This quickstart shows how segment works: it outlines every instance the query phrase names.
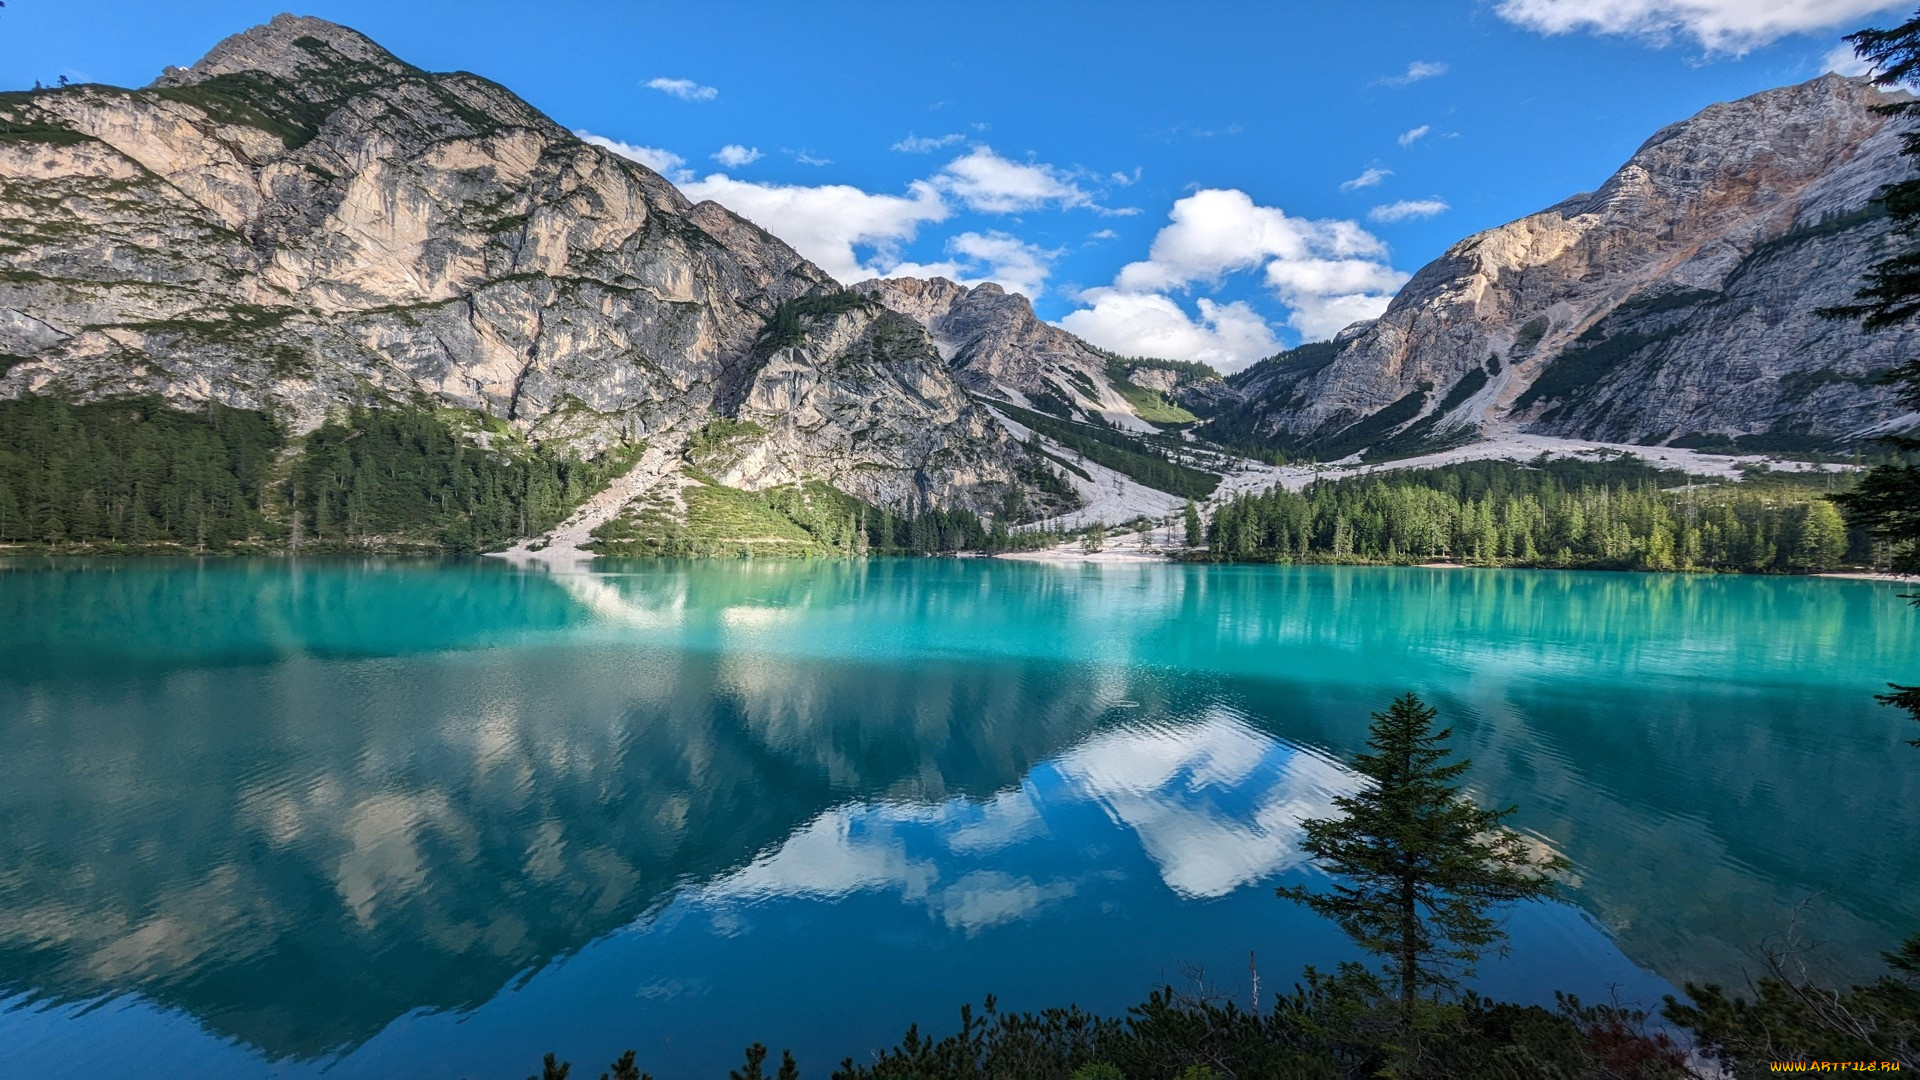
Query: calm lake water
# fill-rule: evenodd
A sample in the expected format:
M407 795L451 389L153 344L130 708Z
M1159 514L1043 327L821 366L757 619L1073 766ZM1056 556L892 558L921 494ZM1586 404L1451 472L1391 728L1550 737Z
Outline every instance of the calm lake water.
M1483 801L1519 804L1518 827L1574 863L1566 901L1515 910L1512 956L1482 966L1483 990L1538 1001L1559 989L1650 1004L1685 979L1737 980L1756 946L1798 919L1833 977L1864 977L1913 924L1920 865L1920 758L1904 717L1871 701L1886 680L1920 678L1920 616L1883 583L1767 578L1279 567L1051 566L982 560L878 560L861 563L594 563L595 573L528 572L501 563L129 562L14 564L0 570L0 1047L18 1075L101 1075L136 1064L159 1076L523 1077L552 1049L593 1075L626 1046L661 1080L724 1075L750 1040L794 1048L808 1076L897 1039L909 1022L950 1031L960 1003L992 993L1013 1009L1068 1003L1116 1011L1165 982L1247 996L1250 953L1268 990L1354 955L1331 926L1273 897L1273 885L1325 879L1301 864L1297 824L1355 785L1340 763L1363 746L1368 712L1409 689L1441 708Z

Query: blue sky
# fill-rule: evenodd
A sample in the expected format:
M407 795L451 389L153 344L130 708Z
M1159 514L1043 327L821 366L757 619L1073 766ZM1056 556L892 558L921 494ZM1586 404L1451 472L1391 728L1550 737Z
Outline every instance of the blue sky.
M929 273L1002 283L1032 295L1041 315L1119 352L1202 359L1230 368L1377 312L1401 281L1456 240L1597 186L1652 132L1711 103L1810 78L1831 67L1840 33L1897 20L1907 5L1858 0L1447 0L1329 3L1126 2L972 5L909 2L655 3L314 0L298 10L358 28L408 61L435 70L468 69L507 85L563 124L650 162L696 197L714 197L777 233L844 281L873 273ZM0 19L0 87L73 79L142 86L168 64L189 64L221 37L272 17L278 5L237 0L158 5L130 0L10 0Z

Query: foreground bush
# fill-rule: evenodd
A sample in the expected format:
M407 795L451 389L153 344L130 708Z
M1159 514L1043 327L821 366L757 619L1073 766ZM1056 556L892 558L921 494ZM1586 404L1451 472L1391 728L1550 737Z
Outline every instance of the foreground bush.
M1350 964L1332 976L1308 969L1304 982L1261 1013L1161 990L1120 1018L1098 1016L1073 1007L1032 1013L1001 1012L991 997L980 1012L962 1007L959 1031L936 1040L911 1027L899 1044L863 1064L846 1058L830 1076L835 1080L1203 1080L1235 1078L1291 1078L1340 1080L1386 1075L1514 1080L1657 1080L1689 1076L1686 1053L1663 1033L1649 1032L1646 1012L1615 1006L1591 1006L1563 997L1557 1010L1495 1002L1469 994L1453 1003L1424 1001L1418 1015L1418 1056L1408 1060L1398 1036L1400 1003L1377 976ZM766 1049L758 1044L748 1050L746 1066L729 1074L736 1080L797 1080L802 1070L786 1055L776 1078L765 1069ZM607 1080L639 1080L630 1054L617 1064ZM567 1066L549 1056L543 1080L568 1080Z

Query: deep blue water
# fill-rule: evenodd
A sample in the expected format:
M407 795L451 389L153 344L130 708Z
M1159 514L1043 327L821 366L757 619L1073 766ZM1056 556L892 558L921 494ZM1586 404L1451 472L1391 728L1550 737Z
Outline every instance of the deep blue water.
M1512 955L1483 965L1482 990L1535 1001L1559 989L1650 1004L1687 978L1737 981L1756 947L1799 915L1823 973L1859 978L1911 927L1920 783L1903 718L1870 698L1886 680L1920 678L1919 617L1886 584L1808 579L1277 567L1051 566L981 560L875 560L862 563L608 563L565 575L495 563L135 562L15 564L0 571L0 1040L20 1075L90 1075L134 1060L158 1076L523 1077L550 1048L596 1072L628 1045L660 1080L725 1074L748 1041L793 1048L811 1075L898 1038L909 1022L946 1031L964 1000L1119 1010L1165 982L1247 997L1252 965L1270 989L1355 955L1330 925L1272 897L1273 885L1320 878L1301 863L1297 824L1354 784L1341 764L1363 745L1368 712L1409 689L1440 707L1484 802L1519 805L1518 826L1574 863L1564 902L1514 910Z

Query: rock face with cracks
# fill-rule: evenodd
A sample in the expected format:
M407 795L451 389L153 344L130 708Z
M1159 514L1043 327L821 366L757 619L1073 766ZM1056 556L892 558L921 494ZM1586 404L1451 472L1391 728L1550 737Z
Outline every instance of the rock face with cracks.
M285 15L219 43L205 58L138 91L93 85L0 95L0 396L52 395L80 401L132 394L267 409L302 433L346 403L473 409L506 419L539 441L557 440L589 453L622 440L681 441L720 418L765 430L733 478L747 486L805 475L832 477L854 494L990 509L1039 465L982 411L934 355L924 331L865 312L802 320L802 341L775 351L763 344L780 304L837 290L837 284L779 240L713 202L694 204L654 171L579 139L503 88L471 73L425 73L355 32L321 20Z
M1658 132L1598 190L1461 241L1415 275L1380 318L1241 374L1233 382L1251 401L1253 428L1275 441L1328 446L1368 424L1373 445L1400 433L1470 433L1494 422L1546 434L1645 443L1743 438L1806 443L1867 433L1909 421L1876 377L1912 354L1920 339L1912 329L1864 334L1856 322L1821 318L1818 308L1848 302L1869 265L1892 249L1887 218L1871 200L1883 186L1911 174L1894 123L1870 108L1888 99L1865 80L1830 75L1715 106Z
M1115 372L1124 372L1124 379L1179 399L1190 396L1201 405L1233 397L1222 380L1131 365L1036 317L1029 299L990 282L969 288L945 279L895 278L865 281L853 287L925 326L952 370L967 388L987 395L1136 431L1154 431L1114 384Z

